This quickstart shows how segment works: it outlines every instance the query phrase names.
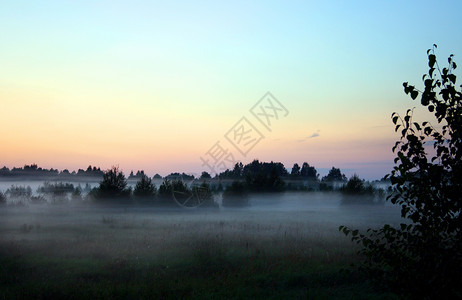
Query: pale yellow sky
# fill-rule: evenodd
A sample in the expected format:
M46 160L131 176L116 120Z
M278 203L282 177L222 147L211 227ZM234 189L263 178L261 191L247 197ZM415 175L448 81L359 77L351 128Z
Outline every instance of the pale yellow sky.
M438 57L444 60L449 53L460 54L461 42L454 42L451 33L428 27L425 35L404 35L403 32L419 32L430 9L421 5L422 13L414 13L416 6L399 2L346 4L342 0L336 3L310 2L238 2L227 4L173 2L163 3L142 0L101 2L88 1L70 2L48 0L37 2L2 1L0 5L0 67L0 166L12 167L35 163L43 167L75 170L92 164L104 169L117 164L125 171L143 169L149 174L179 171L198 173L205 170L200 159L218 140L236 154L236 159L248 163L253 159L281 161L289 168L295 163L308 162L322 171L334 166L370 179L380 178L392 168L391 148L398 135L394 133L390 117L393 111L402 112L415 105L402 91L402 82L409 81L419 86L422 74L426 71L426 50L434 43L439 44ZM258 127L249 110L269 90L289 111L288 116L274 122L271 133L259 127L265 137L244 157L223 137L243 115ZM445 22L455 22L447 28L461 28L460 18L448 16L458 10L447 11L442 7L431 7L431 14Z

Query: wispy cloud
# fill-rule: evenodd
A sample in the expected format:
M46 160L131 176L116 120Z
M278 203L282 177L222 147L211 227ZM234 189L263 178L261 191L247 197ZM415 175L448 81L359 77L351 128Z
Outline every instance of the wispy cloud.
M309 136L308 135L307 139L314 138L320 136L320 131L319 129L317 130Z
M297 142L299 142L300 143L312 138L315 138L320 136L320 131L319 129L315 131L315 132L308 136L302 139L297 140Z
M314 138L319 136L319 129L318 132L313 133L312 135L307 138Z

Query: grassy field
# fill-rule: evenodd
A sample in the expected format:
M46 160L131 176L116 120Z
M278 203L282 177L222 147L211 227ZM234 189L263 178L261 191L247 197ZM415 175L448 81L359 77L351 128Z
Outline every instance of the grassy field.
M121 299L181 298L214 299L232 298L241 299L269 298L278 299L301 298L326 299L395 299L393 295L374 288L363 274L348 270L350 264L359 262L356 246L336 230L341 224L363 227L371 223L380 224L395 215L385 208L359 208L279 211L251 209L205 210L161 210L150 207L105 207L93 205L46 205L23 207L5 207L0 210L0 299Z

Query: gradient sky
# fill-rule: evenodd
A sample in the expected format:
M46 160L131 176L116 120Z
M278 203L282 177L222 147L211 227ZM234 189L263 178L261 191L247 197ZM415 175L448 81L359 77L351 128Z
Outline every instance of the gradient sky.
M149 174L159 173L165 175L173 171L198 172L205 170L200 159L218 141L245 164L254 159L280 161L290 168L295 163L309 162L323 174L332 166L339 167L348 174L357 173L363 178L379 179L393 167L391 147L398 136L393 130L390 116L393 111L404 112L415 104L403 92L402 84L405 80L422 87L421 77L427 70L426 50L434 43L438 44L437 56L442 63L450 53L455 53L455 61L462 65L461 1L236 1L226 4L216 1L53 1L1 0L0 7L0 166L10 167L33 163L43 167L74 170L92 165L108 168L116 164L126 172L143 169ZM266 136L244 158L223 136L244 115ZM265 130L248 111L269 90L289 111L289 115L274 122L271 133Z

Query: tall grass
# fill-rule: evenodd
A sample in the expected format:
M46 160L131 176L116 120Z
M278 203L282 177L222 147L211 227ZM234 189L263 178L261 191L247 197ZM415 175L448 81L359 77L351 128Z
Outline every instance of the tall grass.
M70 208L59 206L39 206L23 208L12 207L0 212L0 292L4 299L85 298L122 298L137 299L160 298L306 298L388 298L393 296L374 289L360 273L341 272L348 265L359 261L355 246L338 231L334 221L322 221L323 217L314 218L313 213L273 212L255 212L230 210L166 211L150 210L145 207L134 209L87 206Z

